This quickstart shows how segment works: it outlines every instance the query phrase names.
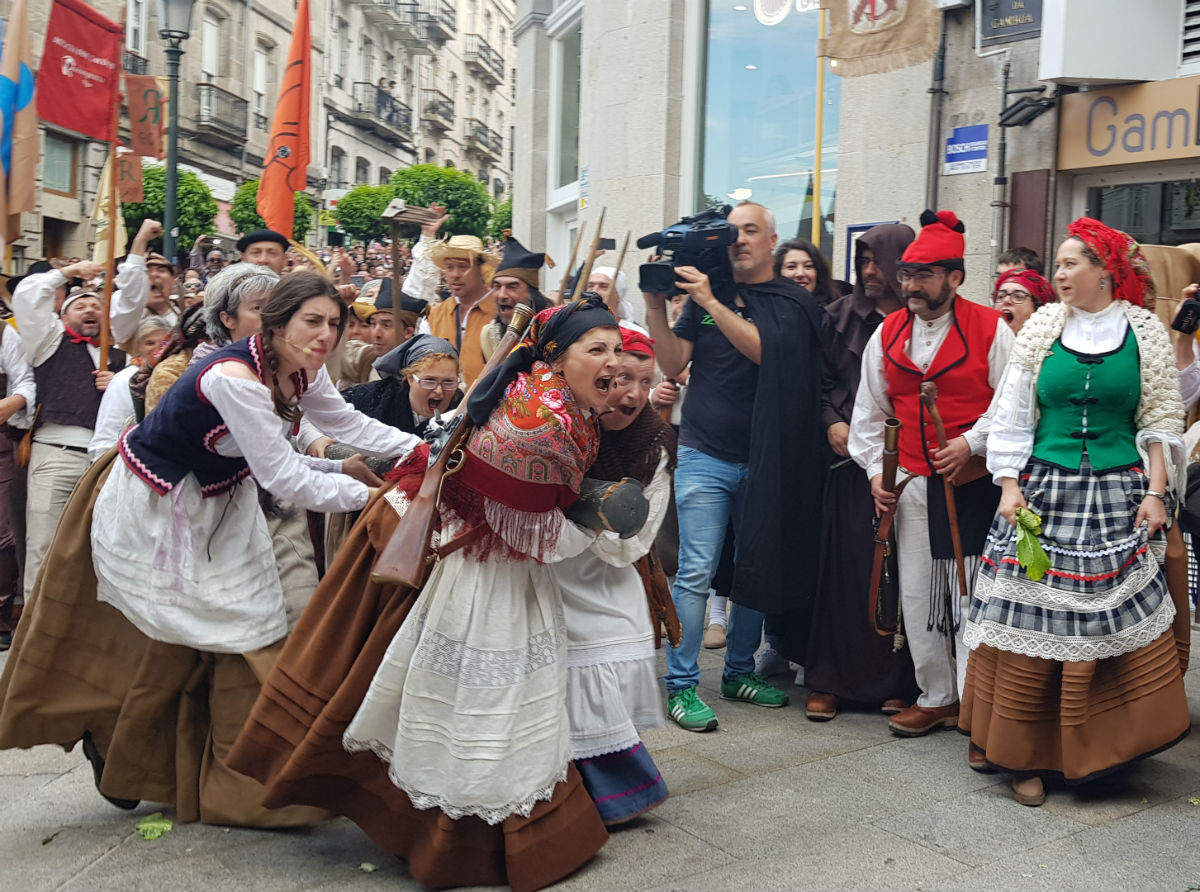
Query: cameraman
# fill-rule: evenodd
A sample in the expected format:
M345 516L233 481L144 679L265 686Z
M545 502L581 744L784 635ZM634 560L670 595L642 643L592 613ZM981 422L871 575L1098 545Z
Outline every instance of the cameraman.
M765 615L778 624L779 615L810 601L817 561L822 440L820 418L821 351L819 314L809 293L793 282L774 276L773 253L777 240L772 213L757 202L742 202L729 213L728 222L738 227L737 241L728 248L734 282L714 295L708 275L693 267L678 267L676 286L687 295L682 313L673 330L667 321L668 294L644 293L647 319L660 367L667 377L676 376L690 363L689 396L682 411L675 489L680 533L679 567L671 593L684 631L681 646L667 650L668 715L685 730L708 731L717 728L716 714L697 696L698 663L709 585L718 563L728 521L732 518L737 544L731 618L720 697L768 707L783 707L789 698L755 674L754 654L761 642Z

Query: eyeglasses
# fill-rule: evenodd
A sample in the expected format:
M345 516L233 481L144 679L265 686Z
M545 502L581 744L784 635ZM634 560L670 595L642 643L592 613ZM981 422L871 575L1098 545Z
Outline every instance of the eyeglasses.
M432 391L440 388L444 390L456 390L459 383L458 379L415 378L415 381L420 387L426 390Z
M923 285L932 281L936 278L944 275L944 271L927 268L918 269L914 270L903 268L896 271L896 279L902 284L913 281Z
M1032 298L1031 293L1021 290L1012 290L1014 291L998 292L993 296L992 301L993 305L998 305L1006 301L1016 305L1021 304Z

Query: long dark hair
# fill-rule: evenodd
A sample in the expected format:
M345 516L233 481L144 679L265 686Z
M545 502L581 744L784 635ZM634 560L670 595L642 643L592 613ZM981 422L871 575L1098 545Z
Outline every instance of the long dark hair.
M822 306L830 302L838 296L833 289L829 265L821 251L809 241L802 239L792 239L779 244L774 254L774 274L780 276L784 260L788 252L795 250L803 251L811 258L816 275L816 282L812 290L814 300Z
M286 421L297 422L302 414L298 407L288 402L284 397L278 381L279 359L273 344L276 333L282 330L305 302L315 297L328 297L339 309L338 337L339 341L346 327L349 309L340 299L336 286L331 279L315 271L298 270L283 277L271 293L261 312L263 359L271 374L272 384L272 396L276 413Z

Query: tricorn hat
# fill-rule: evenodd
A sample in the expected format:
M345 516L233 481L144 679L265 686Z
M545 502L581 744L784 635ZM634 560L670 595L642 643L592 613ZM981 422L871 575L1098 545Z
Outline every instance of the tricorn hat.
M943 210L936 212L925 210L920 217L922 228L914 240L904 251L897 266L910 268L929 266L939 266L949 269L964 270L965 241L964 237L965 227L953 211Z
M548 262L551 267L555 265L544 252L531 252L510 235L503 245L503 254L493 274L513 277L536 289L539 285L538 271Z

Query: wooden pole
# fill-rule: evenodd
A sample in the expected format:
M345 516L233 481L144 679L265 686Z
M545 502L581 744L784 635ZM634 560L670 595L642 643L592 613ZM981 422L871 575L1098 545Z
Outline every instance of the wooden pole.
M821 215L821 182L823 123L823 115L825 96L824 86L826 59L825 55L817 55L816 103L814 158L813 189L813 204L811 224L811 242L819 250L821 246L823 223ZM822 6L819 12L818 34L819 45L823 45L826 29L826 9Z
M631 231L627 229L623 242L615 267L616 272L619 273L621 269L628 247L631 235ZM616 283L614 275L614 288Z
M118 201L118 120L120 101L119 92L113 114L113 126L109 157L109 190L107 234L107 254L103 293L98 370L103 371L108 369L109 352L111 343L110 311L116 272L116 222L120 209Z
M399 279L400 262L399 243L400 224L393 220L390 224L391 243L390 248L392 289L393 311L398 312L401 304L400 291L401 283Z
M565 297L564 293L569 282L577 255L579 246L583 240L586 229L586 222L584 222L577 233L576 239L572 248L559 288L559 302L561 303Z
M572 298L582 294L586 289L587 283L594 265L598 250L606 210L603 206L597 224L597 229L590 248L587 260L581 271L574 290L572 294ZM615 276L613 285L615 289Z

